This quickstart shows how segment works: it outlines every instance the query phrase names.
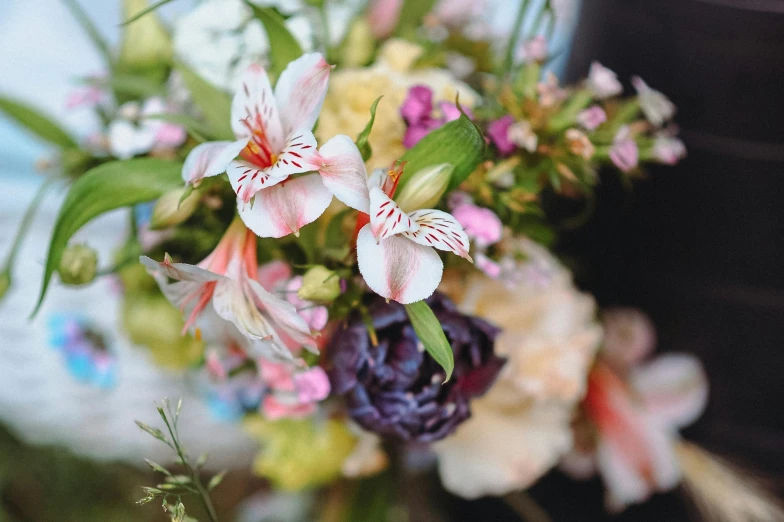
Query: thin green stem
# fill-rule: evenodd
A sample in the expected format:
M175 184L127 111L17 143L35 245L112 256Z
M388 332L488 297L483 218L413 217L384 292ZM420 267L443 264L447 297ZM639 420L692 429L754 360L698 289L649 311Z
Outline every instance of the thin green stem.
M76 0L62 0L75 18L87 34L90 39L104 58L108 69L114 69L114 63L108 43L100 33L95 25L83 9Z
M324 48L327 60L331 62L334 53L333 52L329 23L327 12L327 6L328 0L323 0L320 10L320 20L322 28L322 35L324 42Z
M6 258L2 272L6 272L10 273L12 271L22 243L24 238L27 234L36 212L44 198L45 193L52 185L45 179L36 192L33 199L29 204L23 216L19 227L12 243L11 249Z
M523 24L530 0L522 0L514 22L513 31L508 44L504 64L504 72L508 74L513 65L516 46L523 29Z

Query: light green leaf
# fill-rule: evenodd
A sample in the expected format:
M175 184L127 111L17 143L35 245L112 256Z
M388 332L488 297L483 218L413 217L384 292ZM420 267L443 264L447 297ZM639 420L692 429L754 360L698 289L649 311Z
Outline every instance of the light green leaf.
M90 79L85 83L95 84L102 87L111 89L116 93L138 99L164 94L165 90L164 85L147 77L129 74L115 74L97 81Z
M208 491L211 491L219 485L223 480L228 470L224 470L219 473L213 476L210 480L207 487Z
M37 110L20 102L4 97L0 96L0 112L4 112L8 116L22 126L42 139L48 142L63 148L78 148L78 143L71 137L69 133L50 118Z
M234 140L234 135L230 124L231 100L228 94L215 87L203 79L183 63L179 62L175 66L180 73L192 97L194 103L199 109L203 115L208 128L211 135L218 139Z
M368 141L375 120L376 110L379 102L383 96L379 96L373 103L370 108L370 118L364 129L358 134L355 142L362 155L363 160L366 161L372 156L372 149Z
M106 163L92 169L76 180L71 187L61 208L54 226L44 271L43 285L33 315L37 313L43 301L53 273L59 265L63 252L72 236L83 226L97 216L112 210L154 200L166 192L182 185L181 173L182 163L150 158L142 158L124 161L117 161Z
M452 164L454 168L448 190L454 189L468 177L481 162L485 154L486 144L484 137L476 125L463 113L458 119L450 122L431 132L403 155L401 159L406 165L397 190L401 191L410 178L416 173L427 167L447 163Z
M285 21L279 13L272 8L268 7L260 7L246 0L245 3L250 7L253 12L255 17L261 22L265 29L270 43L270 50L269 55L271 63L268 72L273 76L277 78L290 62L300 57L303 53L301 46L285 25Z
M397 26L395 32L396 35L401 36L407 35L414 31L418 26L421 26L424 18L428 13L432 11L436 1L434 0L404 0L403 5L401 8Z
M451 347L436 316L425 301L421 301L405 305L406 311L413 327L419 339L423 344L426 350L433 358L446 372L445 383L450 379L454 368L454 355Z

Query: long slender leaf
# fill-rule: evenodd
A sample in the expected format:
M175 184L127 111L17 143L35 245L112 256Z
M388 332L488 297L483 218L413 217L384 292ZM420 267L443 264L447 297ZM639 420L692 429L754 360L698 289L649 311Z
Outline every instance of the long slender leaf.
M445 382L450 379L454 368L454 355L451 347L444 333L440 323L431 309L425 301L421 301L405 305L406 311L413 327L417 335L427 351L439 365L443 367L446 372Z
M151 158L142 158L133 160L109 162L90 170L74 182L60 210L54 226L44 271L43 285L33 315L39 310L44 298L53 274L59 265L63 251L66 247L70 238L83 226L96 217L109 211L153 200L170 190L182 184L180 163Z
M78 2L75 0L62 0L93 43L104 59L108 68L113 68L114 62L109 45L104 37L100 33L95 25Z
M375 119L377 106L383 96L383 95L377 98L370 107L370 118L364 129L358 134L355 142L362 155L364 161L367 161L372 155L372 149L368 141Z
M123 22L121 25L125 26L134 22L142 17L169 3L174 0L161 0L151 5L148 8L144 9L130 18Z
M261 7L246 0L245 3L250 7L253 12L255 17L262 23L266 31L270 45L270 55L271 64L269 71L273 76L277 77L285 68L290 62L301 56L303 52L299 43L286 27L283 18L273 8L265 7Z
M480 129L464 113L458 119L450 122L428 134L419 142L402 156L401 160L407 163L398 187L399 193L413 174L427 167L447 163L452 164L454 168L448 190L454 189L471 174L483 159L486 147L486 143Z
M50 118L39 111L18 101L8 98L0 96L0 112L3 112L19 124L42 139L48 142L63 148L77 148L78 144L75 139L71 137L69 133Z
M230 121L231 107L231 100L228 94L210 84L184 64L180 62L175 66L182 76L195 104L200 110L203 115L210 134L217 139L234 139Z

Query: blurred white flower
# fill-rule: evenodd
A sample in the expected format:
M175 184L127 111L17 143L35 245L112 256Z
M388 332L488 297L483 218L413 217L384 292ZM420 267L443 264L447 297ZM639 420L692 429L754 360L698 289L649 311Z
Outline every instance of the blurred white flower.
M675 105L663 93L651 88L638 76L634 76L631 81L638 94L640 107L648 121L656 127L660 127L674 116L676 109Z
M593 61L591 65L587 82L587 86L594 94L597 98L604 99L620 94L623 90L622 84L618 81L617 76L613 71L605 67L597 61Z

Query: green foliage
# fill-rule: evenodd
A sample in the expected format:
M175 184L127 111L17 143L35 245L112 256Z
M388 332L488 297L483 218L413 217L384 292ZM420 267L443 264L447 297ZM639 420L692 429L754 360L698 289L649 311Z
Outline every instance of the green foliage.
M407 314L416 333L426 350L440 366L442 366L446 372L446 378L444 382L448 381L451 377L454 367L454 355L451 347L436 316L425 301L421 301L405 305Z
M269 7L261 7L246 0L245 2L252 11L255 17L261 22L265 29L270 43L270 49L269 56L271 63L268 71L273 77L278 77L290 62L301 56L303 52L301 47L296 39L285 26L283 17L274 9Z
M210 136L221 140L225 139L232 140L234 136L230 123L231 105L231 100L228 94L215 87L203 79L183 63L179 62L174 65L181 75L192 97L193 101L204 117L205 123Z
M372 149L368 141L375 120L376 110L379 102L383 96L379 96L373 103L370 108L370 118L364 129L358 134L355 142L362 155L363 160L366 161L372 156Z
M64 129L49 117L45 115L36 109L20 102L6 97L0 96L0 112L4 113L18 124L42 139L61 148L79 148L76 140Z
M409 35L415 31L417 27L421 26L424 18L435 6L436 0L404 0L396 28L394 33L398 36L404 36Z
M96 217L111 210L153 200L181 184L181 163L149 158L110 162L90 170L74 182L61 208L54 226L44 271L43 286L33 315L39 310L44 298L53 273L59 266L63 252L72 236L84 225Z
M427 167L447 163L453 165L454 169L448 191L457 188L475 169L480 163L484 157L486 146L485 138L475 124L465 114L461 114L460 118L450 122L428 134L412 148L402 156L401 160L407 164L398 186L399 192L414 174Z
M132 23L146 15L154 11L173 0L161 0L157 2L144 9L128 19L124 21L121 25L125 26Z

